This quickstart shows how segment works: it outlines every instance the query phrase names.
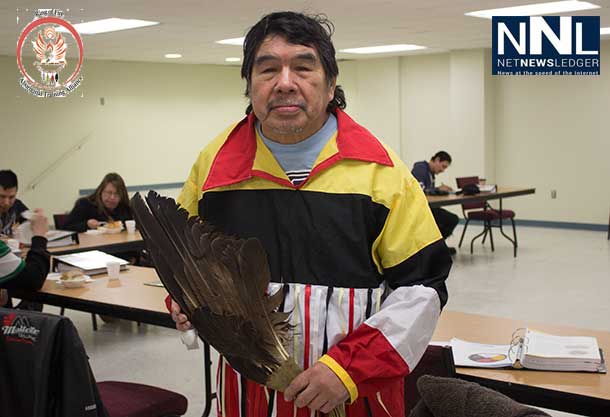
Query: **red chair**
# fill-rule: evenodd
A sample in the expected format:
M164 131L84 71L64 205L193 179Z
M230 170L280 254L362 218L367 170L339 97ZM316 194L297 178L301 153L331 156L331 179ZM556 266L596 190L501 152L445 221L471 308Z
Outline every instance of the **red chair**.
M150 417L155 416L174 417L183 415L187 409L187 399L183 396L177 393L160 388L142 384L112 381L97 382L97 387L99 391L100 397L109 417Z
M483 238L482 243L484 244L488 234L490 241L492 251L495 251L492 230L493 227L498 227L503 236L512 243L514 251L514 257L517 257L517 246L518 248L515 221L514 223L515 212L511 210L497 210L490 206L488 202L484 201L475 201L477 202L466 203L462 204L463 215L466 221L459 243L460 248L462 244L468 224L471 220L482 221L484 226L483 231L471 240L470 249L471 255L473 252L473 247L475 240L482 236ZM462 188L467 185L472 184L479 184L479 179L477 175L470 177L462 177L456 178L458 188ZM504 218L511 221L513 232L513 239L505 234L502 227Z
M450 346L441 346L429 345L421 360L415 368L405 379L405 416L408 416L420 399L420 394L417 388L417 382L420 377L424 375L430 375L442 377L454 377L456 373L452 350Z

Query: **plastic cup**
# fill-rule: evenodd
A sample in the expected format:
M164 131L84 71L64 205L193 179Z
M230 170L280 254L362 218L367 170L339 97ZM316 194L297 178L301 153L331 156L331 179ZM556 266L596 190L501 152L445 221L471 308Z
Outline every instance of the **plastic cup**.
M20 243L27 245L31 244L32 236L33 238L33 233L31 228L31 224L28 220L17 227L16 236Z
M135 220L128 220L124 222L128 233L135 233L136 229L136 224Z
M109 279L110 280L117 280L119 279L120 267L120 263L116 261L106 262L107 271Z
M15 239L8 239L6 243L7 243L7 245L12 251L16 251L19 250L20 243L19 240Z

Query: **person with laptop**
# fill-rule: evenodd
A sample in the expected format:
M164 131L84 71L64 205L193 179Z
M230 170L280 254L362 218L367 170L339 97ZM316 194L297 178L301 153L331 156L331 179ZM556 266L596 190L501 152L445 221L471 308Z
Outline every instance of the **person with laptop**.
M439 151L428 161L420 161L415 163L412 169L412 174L420 184L427 195L443 195L452 192L452 188L444 184L437 187L435 184L435 176L443 172L450 166L452 159L450 155L444 151ZM458 216L442 208L431 208L431 210L437 225L444 239L447 239L453 232L459 221ZM457 250L453 247L449 247L450 254L454 255Z

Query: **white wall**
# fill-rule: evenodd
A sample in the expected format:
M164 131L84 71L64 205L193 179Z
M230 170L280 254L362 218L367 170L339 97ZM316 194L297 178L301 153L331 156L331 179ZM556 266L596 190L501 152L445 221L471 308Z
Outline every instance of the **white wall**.
M454 51L444 54L401 57L402 157L410 166L414 161L430 157L437 149L446 149L453 157L454 163L438 180L453 185L456 176L479 175L503 185L537 187L537 194L506 200L505 205L515 210L520 219L607 224L610 205L610 117L610 74L608 70L610 42L603 41L601 55L601 75L597 77L566 76L560 77L523 77L491 76L491 50ZM550 190L557 190L557 199L550 199Z
M395 58L341 62L339 82L345 88L349 114L398 152L409 166L443 148L453 155L454 162L447 172L439 176L439 181L454 185L456 176L473 175L484 176L503 185L536 186L536 195L511 199L505 204L515 209L519 218L605 224L607 220L610 197L608 185L610 178L610 137L610 74L607 70L610 42L602 42L602 75L598 77L507 77L490 75L490 51L481 49ZM85 82L74 95L62 100L43 100L26 95L17 84L17 71L13 57L0 57L0 115L2 146L0 167L14 169L20 175L22 199L31 206L42 206L52 213L68 210L77 196L78 189L95 187L105 172L119 171L130 185L183 181L198 151L228 124L242 117L246 103L238 67L92 61L86 62L84 68ZM60 167L42 179L35 191L25 189L29 182L90 132L90 139L81 150L68 156ZM558 199L550 200L550 189L557 190ZM104 97L106 105L100 106L100 97Z
M350 61L340 63L340 71L339 82L345 88L347 97L347 106L346 110L353 118L364 126L386 144L400 154L401 146L400 117L401 113L400 90L396 87L400 85L399 58L387 58L389 59Z
M512 199L509 204L524 218L562 221L607 224L610 204L610 41L602 42L600 76L516 77L496 77L496 154L498 182L503 184L532 185L537 188L536 196ZM557 199L550 199L550 190L557 190Z
M494 178L493 153L494 146L493 117L488 110L488 101L493 98L493 94L489 94L490 87L489 78L485 72L486 53L483 49L473 50L454 51L444 54L411 56L401 58L401 87L403 159L411 166L414 162L429 158L439 150L445 150L452 155L453 163L447 171L437 177L437 182L443 182L455 188L455 177L461 176L478 175L490 179Z
M2 127L2 152L0 156L0 167L13 169L18 173L20 181L20 197L31 207L44 207L50 214L69 210L78 195L78 189L95 187L106 172L118 171L129 185L184 181L199 150L225 127L242 117L246 104L238 68L234 67L89 61L84 63L84 82L76 92L64 99L49 100L32 97L25 93L17 83L17 73L14 57L0 57L0 123ZM88 134L89 139L80 150L71 154L53 171L44 177L35 190L27 190L27 184ZM106 105L99 104L102 96Z
M401 58L401 94L402 110L401 114L402 120L403 159L411 166L414 162L429 159L437 150L446 149L450 154L455 152L451 142L450 93L450 80L449 76L450 58L449 54L437 54L435 55L423 55L406 58Z

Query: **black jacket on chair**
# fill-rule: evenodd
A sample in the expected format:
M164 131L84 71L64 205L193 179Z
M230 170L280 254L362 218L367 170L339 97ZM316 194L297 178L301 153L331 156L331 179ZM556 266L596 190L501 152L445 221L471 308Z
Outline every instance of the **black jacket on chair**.
M89 417L106 417L84 347L72 322L65 317L23 310L0 309L0 417L72 417L76 416Z

